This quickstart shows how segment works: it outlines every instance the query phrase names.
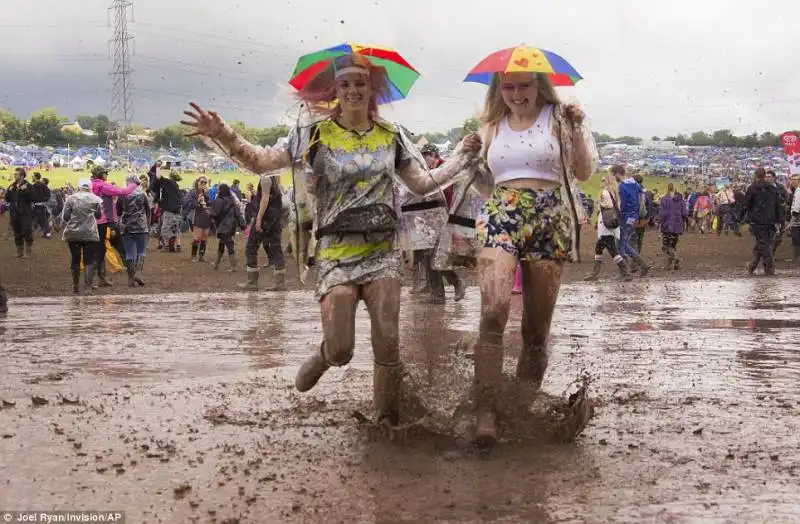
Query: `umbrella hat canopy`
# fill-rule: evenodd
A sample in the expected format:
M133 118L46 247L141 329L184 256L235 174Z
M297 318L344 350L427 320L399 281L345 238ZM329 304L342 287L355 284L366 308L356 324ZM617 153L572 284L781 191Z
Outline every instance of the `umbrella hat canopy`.
M498 51L489 55L470 71L464 81L490 85L495 74L500 73L526 72L546 74L554 86L573 86L583 78L564 58L550 51L523 45Z
M389 48L345 43L340 45L305 55L299 59L289 82L295 89L301 90L313 79L333 64L337 58L348 55L357 54L365 57L373 64L384 68L386 72L390 91L387 99L380 101L384 103L400 100L406 98L411 88L419 77L419 72L415 69L396 51Z

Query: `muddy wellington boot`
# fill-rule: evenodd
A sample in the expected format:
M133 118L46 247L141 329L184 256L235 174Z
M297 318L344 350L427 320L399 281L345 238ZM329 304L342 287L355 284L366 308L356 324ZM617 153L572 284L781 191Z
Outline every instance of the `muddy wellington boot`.
M375 418L376 424L388 424L392 426L399 426L400 418L400 403L403 373L402 363L382 364L376 362L374 367L373 382L373 395L375 411Z
M126 260L125 263L126 272L128 277L128 287L132 288L136 286L135 275L135 260Z
M23 257L21 258L27 259L31 257L32 255L32 243L30 243L26 242L24 246Z
M236 272L237 268L237 260L235 254L231 253L229 253L229 267L228 272L231 273Z
M16 254L14 258L21 259L25 257L24 245L17 245L16 248Z
M527 347L523 347L518 360L516 374L517 379L531 385L537 392L541 387L548 366L549 358L546 346L531 346Z
M205 241L201 241L199 245L198 254L198 262L205 262L205 257L206 249L207 245Z
M582 280L589 282L596 281L599 279L599 275L602 267L602 259L595 258L591 273Z
M134 281L140 286L145 286L145 283L141 277L145 260L145 257L136 257L135 264L135 268Z
M330 367L324 355L324 342L320 344L320 348L303 363L296 376L295 381L295 386L298 391L303 392L307 392L313 388L324 374Z
M243 290L250 291L258 291L259 269L255 268L247 267L247 283L238 284L238 288Z
M218 270L221 264L224 254L223 252L218 252L216 259L211 265L214 270Z
M454 301L458 302L464 299L466 294L466 284L464 280L460 276L456 274L455 277L455 282L452 284L454 288Z
M71 268L72 281L72 285L73 293L77 294L80 293L80 283L81 273L80 268Z
M99 287L107 288L108 287L112 287L112 283L108 281L106 277L106 263L104 258L96 268L97 277L98 279Z
M626 261L623 257L619 256L615 258L615 262L618 267L618 280L628 282L634 280L630 272L628 265Z
M287 291L286 276L286 269L274 270L274 282L273 286L269 287L266 291L272 291L276 292L281 291Z
M199 261L198 260L198 255L199 247L198 243L194 242L192 242L191 247L191 256L190 261L194 263Z
M92 294L94 287L93 283L95 270L95 266L91 264L87 264L84 268L84 283L85 287L84 290L85 294Z

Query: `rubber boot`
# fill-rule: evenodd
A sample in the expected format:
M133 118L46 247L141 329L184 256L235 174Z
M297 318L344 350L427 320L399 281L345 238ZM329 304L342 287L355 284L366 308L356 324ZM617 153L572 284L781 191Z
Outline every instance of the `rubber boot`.
M514 280L514 285L512 289L512 294L521 294L523 290L522 285L522 271L521 264L517 263Z
M126 260L125 265L128 278L128 287L132 288L136 286L135 277L135 270L136 272L135 264L135 260Z
M584 278L584 281L589 281L587 282L596 281L599 279L599 275L602 267L602 259L595 258L591 273Z
M25 256L24 245L16 245L16 253L15 258L20 259L25 258Z
M23 257L22 258L26 259L31 257L32 255L32 243L26 242L24 245Z
M99 285L99 287L112 287L112 285L106 278L106 262L104 258L96 268Z
M201 241L199 245L198 254L198 261L201 262L205 262L205 256L207 243L205 241Z
M135 272L134 281L140 286L145 286L145 283L141 277L145 260L145 256L138 256L135 261Z
M95 266L92 264L86 264L84 267L85 291L86 294L91 294L94 288L93 283L95 270Z
M252 291L258 291L259 269L247 267L247 283L238 284L238 287L243 290Z
M537 392L541 387L547 368L549 357L546 346L531 346L529 347L523 347L517 365L516 376L518 380L523 381L531 385Z
M274 271L274 285L267 289L267 291L276 291L274 292L283 291L287 291L286 278L286 269L278 269Z
M668 271L672 269L674 265L674 260L675 256L673 248L667 248L664 252L666 259L665 265L663 270Z
M466 294L466 284L464 281L457 273L453 272L455 280L452 284L454 288L454 301L458 302L464 299Z
M221 264L224 254L224 252L218 252L216 260L212 263L212 267L214 270L218 270Z
M73 293L77 294L80 293L80 282L81 272L79 267L77 268L71 268Z
M236 271L237 269L237 261L235 253L229 253L229 267L228 272L231 273Z
M392 426L399 426L400 418L400 403L403 374L403 370L402 366L399 362L392 364L382 364L375 362L373 378L373 395L375 411L375 420L377 424L386 423Z
M191 262L198 262L198 254L199 246L197 242L193 241L191 245L191 259L190 257Z
M626 261L624 257L619 256L615 257L615 261L618 267L618 280L623 281L632 281L633 279Z
M295 386L298 391L303 392L307 392L313 388L324 374L330 367L324 355L324 341L318 350L305 361L299 369L295 379Z
M7 292L5 288L0 284L0 315L6 315L8 311L8 301Z
M482 451L489 451L498 443L498 434L496 408L496 395L498 386L502 378L503 343L502 338L493 344L487 344L480 348L476 347L474 358L475 369L474 384L476 426L473 444Z

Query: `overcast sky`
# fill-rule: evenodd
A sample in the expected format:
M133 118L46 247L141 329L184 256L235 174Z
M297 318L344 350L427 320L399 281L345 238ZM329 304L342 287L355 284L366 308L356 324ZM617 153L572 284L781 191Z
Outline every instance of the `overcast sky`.
M416 132L446 130L478 112L486 88L461 82L467 71L491 52L523 43L551 50L565 57L585 78L577 87L561 89L561 95L583 103L595 130L616 135L662 136L703 129L731 128L737 135L769 129L777 132L800 127L800 70L797 66L798 17L792 4L777 1L727 0L505 0L493 1L449 0L180 0L133 0L134 121L157 127L178 121L185 103L193 99L218 110L228 119L243 119L250 125L269 126L284 118L293 101L292 90L286 83L299 55L348 41L394 47L422 73L409 98L392 105L384 114ZM41 106L55 106L65 115L109 113L111 87L109 49L108 0L5 0L0 15L0 104L23 117Z

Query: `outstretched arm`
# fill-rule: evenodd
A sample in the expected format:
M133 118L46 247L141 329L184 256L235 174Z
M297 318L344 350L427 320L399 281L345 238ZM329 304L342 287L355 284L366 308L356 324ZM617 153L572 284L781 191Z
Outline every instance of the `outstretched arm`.
M215 112L202 109L195 103L190 104L194 111L184 111L184 114L194 120L180 122L182 124L197 130L187 136L201 136L226 155L249 170L257 174L262 174L289 167L293 163L288 149L284 147L263 148L252 144L246 140L240 135Z

